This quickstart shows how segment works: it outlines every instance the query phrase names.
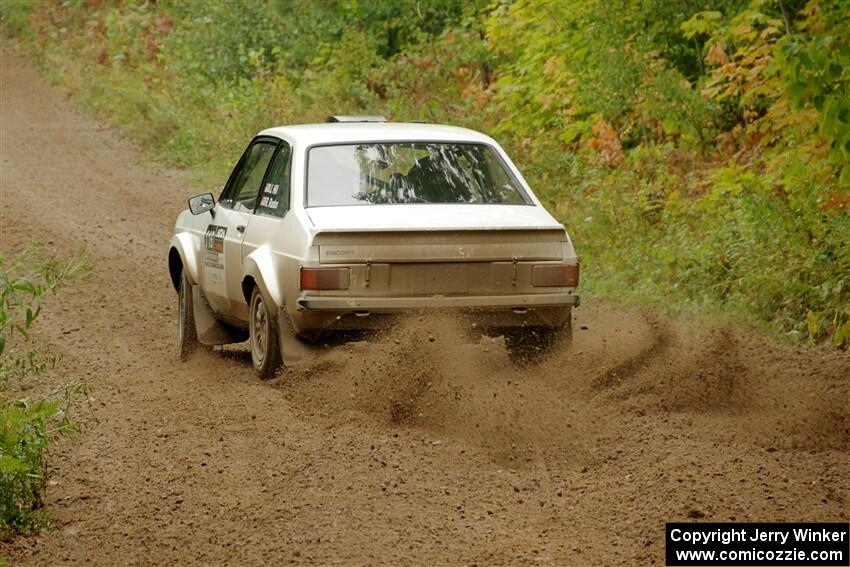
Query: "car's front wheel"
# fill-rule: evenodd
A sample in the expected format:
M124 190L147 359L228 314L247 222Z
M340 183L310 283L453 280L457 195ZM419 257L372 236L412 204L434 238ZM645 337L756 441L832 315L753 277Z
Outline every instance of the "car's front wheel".
M194 318L193 307L192 287L185 275L185 272L181 272L178 290L178 355L180 360L184 361L188 360L198 347L198 341Z
M250 305L250 319L249 324L251 355L254 368L260 378L271 378L282 364L279 338L276 323L271 305L267 302L259 288L255 287L252 293Z

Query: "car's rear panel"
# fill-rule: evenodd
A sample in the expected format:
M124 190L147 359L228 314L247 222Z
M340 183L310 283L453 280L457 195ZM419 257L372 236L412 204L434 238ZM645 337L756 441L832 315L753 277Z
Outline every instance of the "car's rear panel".
M433 295L480 295L532 293L536 292L531 280L531 265L542 262L562 262L569 245L563 230L532 229L527 230L402 231L390 232L321 232L314 238L313 245L318 247L320 264L350 266L350 289L339 291L322 291L322 295L393 297Z
M491 325L559 324L569 319L569 309L577 300L572 287L547 287L534 285L534 266L575 264L575 255L564 229L547 227L528 229L467 230L321 231L314 236L313 245L322 268L340 267L348 270L347 289L302 292L299 306L309 326L371 327L367 317L376 314L441 307L464 311L488 311L487 319ZM330 317L331 313L347 313L355 317Z

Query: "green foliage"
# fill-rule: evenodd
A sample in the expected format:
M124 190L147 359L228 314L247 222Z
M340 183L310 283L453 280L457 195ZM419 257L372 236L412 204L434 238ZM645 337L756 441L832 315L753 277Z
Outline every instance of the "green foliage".
M8 261L0 254L0 383L3 387L0 393L0 531L26 531L38 528L45 522L41 497L45 486L47 471L46 457L49 445L55 439L69 435L76 429L66 412L71 397L84 389L80 384L71 384L30 401L16 398L7 392L13 379L30 387L26 380L55 363L55 357L49 353L40 352L29 343L30 331L42 312L43 301L46 295L54 292L70 279L84 274L88 269L82 253L63 263L55 259L39 260L35 257L36 249L34 245ZM25 349L15 348L14 343L26 344Z
M16 36L21 34L27 30L29 12L35 5L29 0L3 0L0 4L0 25L9 35Z
M356 29L370 38L378 56L385 59L410 49L431 37L436 37L460 19L469 11L473 11L486 5L490 0L396 0L392 2L380 2L349 0L277 0L275 5L279 14L278 22L285 26L283 50L288 51L292 48L303 55L292 62L297 65L310 60L308 43L317 44L339 41L349 31ZM292 34L293 40L286 41L286 31ZM303 36L309 41L298 41Z
M267 3L208 2L203 0L193 0L189 2L175 2L176 29L166 35L163 42L162 57L174 75L190 77L213 83L251 77L258 67L273 68L281 59L281 40L285 41L285 36L275 24L274 11ZM148 19L168 18L168 30L173 24L170 16L160 16L148 5L140 5L136 8ZM119 14L119 21L126 21L122 8L114 8L112 13ZM134 35L125 33L121 36L126 39L132 39Z
M82 252L67 262L61 264L57 259L37 260L35 256L37 246L31 246L7 263L4 256L0 253L0 380L6 380L11 376L22 377L39 372L56 360L50 355L41 355L32 349L24 353L18 352L10 346L14 339L26 340L32 327L42 312L42 303L45 296L55 291L69 279L80 276L88 270L88 265Z
M42 3L30 13L29 41L45 65L81 95L81 99L169 164L189 167L203 183L220 184L250 136L271 124L318 121L333 113L376 113L403 120L418 119L463 125L493 133L507 146L546 205L567 224L582 256L585 289L688 309L731 312L797 341L819 341L850 348L850 227L850 92L850 14L843 0L719 0L701 5L688 0L631 0L613 3L600 0L404 0L397 2L366 2L359 0L271 0L267 2L118 2L110 3Z
M0 531L24 532L40 527L46 520L42 507L42 494L46 484L48 471L46 459L50 443L59 438L68 436L77 431L77 427L69 418L65 410L74 395L83 391L82 386L74 384L30 403L20 399L0 398Z
M850 11L845 2L834 0L820 3L811 3L804 12L807 16L801 25L801 32L795 34L782 43L779 53L779 60L783 68L783 77L791 104L798 109L811 105L820 115L820 132L830 142L836 160L841 166L841 182L845 187L850 188L850 115Z

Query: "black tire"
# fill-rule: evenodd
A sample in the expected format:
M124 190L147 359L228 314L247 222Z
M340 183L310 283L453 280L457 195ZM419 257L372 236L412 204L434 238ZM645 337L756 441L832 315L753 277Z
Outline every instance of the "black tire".
M254 369L260 378L265 379L273 377L282 364L279 338L276 319L269 308L269 304L259 289L254 287L251 298L250 306L249 325L251 356Z
M187 361L197 349L199 343L198 342L194 318L193 307L192 287L185 276L184 272L181 271L178 289L178 355L180 361Z
M515 363L521 365L530 365L542 361L559 346L568 347L572 344L572 326L568 324L562 327L533 327L509 329L504 334L506 349L510 359Z

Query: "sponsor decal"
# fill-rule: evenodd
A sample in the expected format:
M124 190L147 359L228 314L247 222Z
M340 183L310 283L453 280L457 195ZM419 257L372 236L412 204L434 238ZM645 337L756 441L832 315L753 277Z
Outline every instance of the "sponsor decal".
M224 241L228 227L210 224L205 231L204 240L204 246L209 252L222 253L224 250Z
M204 266L218 270L223 270L224 265L218 262L217 255L212 255L206 258L204 262ZM212 283L216 283L218 280L217 276L212 276Z

